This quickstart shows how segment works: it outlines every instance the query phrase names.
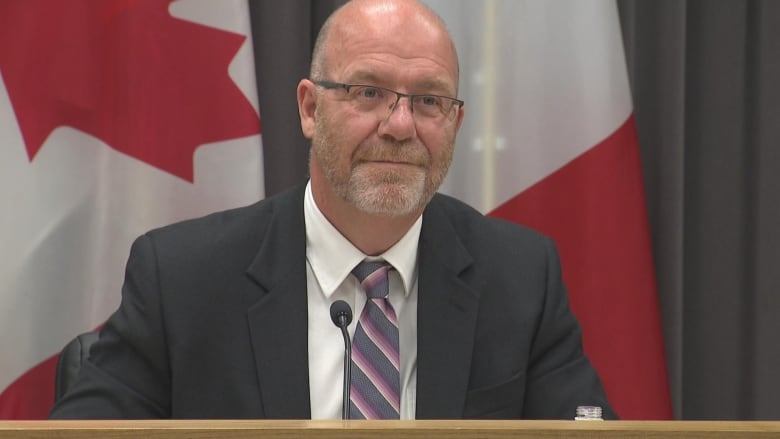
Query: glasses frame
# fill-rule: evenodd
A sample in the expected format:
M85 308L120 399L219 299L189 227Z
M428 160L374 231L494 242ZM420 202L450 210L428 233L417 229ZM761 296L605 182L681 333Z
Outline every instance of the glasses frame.
M465 105L464 101L459 99L447 96L426 93L416 94L407 94L383 87L369 84L352 84L342 83L326 80L313 80L312 82L317 86L327 89L342 89L349 93L349 90L354 87L370 87L397 95L394 103L390 106L390 110L387 117L394 111L402 97L409 98L410 106L412 114L414 114L414 99L420 97L426 97L428 96L448 100L453 102L453 108L456 104L460 109ZM448 120L453 120L454 118L442 112L442 115ZM455 111L451 111L451 114L455 114Z

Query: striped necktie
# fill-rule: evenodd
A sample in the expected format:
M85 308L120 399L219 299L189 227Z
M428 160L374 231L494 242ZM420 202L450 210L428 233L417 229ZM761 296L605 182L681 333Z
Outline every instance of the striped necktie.
M398 322L395 312L388 299L389 288L387 272L392 268L386 261L363 261L355 267L352 272L361 283L367 294L367 300L359 319L353 339L352 350L352 371L350 395L350 418L355 419L399 419L400 407L399 342Z

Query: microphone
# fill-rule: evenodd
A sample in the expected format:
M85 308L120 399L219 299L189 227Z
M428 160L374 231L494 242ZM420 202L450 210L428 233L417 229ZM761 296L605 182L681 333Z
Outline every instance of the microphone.
M333 322L341 331L345 346L344 363L343 401L342 415L342 419L346 420L350 418L350 394L351 372L351 343L347 328L351 322L353 317L352 309L348 303L342 300L337 300L331 304L330 311L330 315Z

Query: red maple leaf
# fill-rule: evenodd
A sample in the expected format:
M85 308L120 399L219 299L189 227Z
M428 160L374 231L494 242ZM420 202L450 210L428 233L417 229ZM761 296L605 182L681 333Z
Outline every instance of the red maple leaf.
M19 123L31 162L55 127L69 126L95 136L115 149L189 181L193 180L193 152L200 145L259 133L260 125L256 112L228 75L228 65L247 37L174 18L168 12L170 0L81 0L59 1L33 0L4 0L0 5L0 69Z

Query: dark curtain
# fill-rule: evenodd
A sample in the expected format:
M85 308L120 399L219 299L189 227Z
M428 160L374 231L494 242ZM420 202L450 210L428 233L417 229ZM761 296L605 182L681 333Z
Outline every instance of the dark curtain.
M308 173L308 142L301 133L296 97L296 87L300 79L308 77L309 67L314 40L323 22L334 9L346 0L249 0L250 9L262 129L265 185L266 195L272 195L304 181Z
M771 0L618 0L640 139L671 385L677 419L780 419L780 227L780 2ZM300 78L306 77L313 40L324 18L343 0L252 1L251 7L263 130L266 188L268 196L304 180L307 172L308 142L301 136L295 99L295 86Z
M769 0L655 0L619 0L620 11L642 154L670 373L676 416L687 419L780 419L780 184L780 2Z

